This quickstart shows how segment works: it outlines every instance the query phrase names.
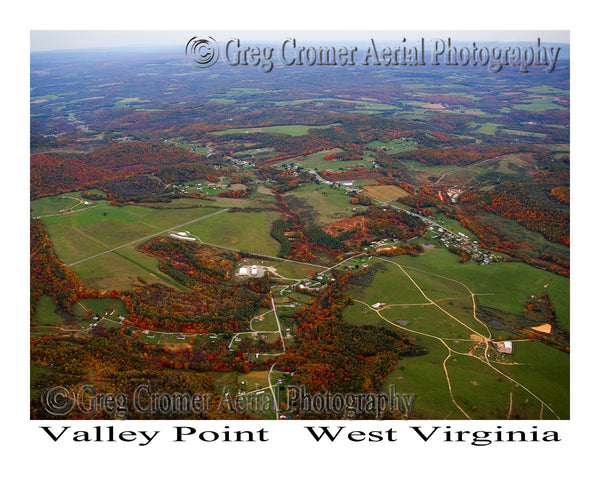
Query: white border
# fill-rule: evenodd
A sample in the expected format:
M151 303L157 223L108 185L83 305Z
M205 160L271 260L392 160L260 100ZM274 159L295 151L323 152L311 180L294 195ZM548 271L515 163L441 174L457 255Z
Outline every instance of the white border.
M3 28L5 108L3 118L5 176L4 205L8 213L3 244L5 257L18 259L5 265L5 291L14 305L2 319L19 333L8 338L9 348L4 359L5 386L3 392L4 434L10 445L5 453L7 473L12 465L24 476L33 473L45 478L103 478L108 475L135 474L138 479L170 475L262 478L274 475L290 478L318 477L361 478L390 474L399 477L418 475L463 478L472 476L486 478L524 477L529 474L549 478L562 478L591 464L593 456L586 453L597 433L595 405L596 378L593 337L597 317L592 286L598 283L596 273L588 283L586 273L596 269L594 236L582 229L590 215L585 211L595 201L596 155L590 140L599 137L586 112L593 109L592 87L598 82L590 70L598 63L593 12L579 9L571 3L553 1L451 2L329 2L310 0L292 4L280 1L260 2L162 2L158 4L109 0L101 2L59 1L22 3L16 16L6 8ZM572 84L572 209L573 215L572 286L572 330L575 344L572 359L572 420L556 424L565 440L555 445L529 444L516 448L503 444L477 448L460 444L422 445L409 438L390 444L341 443L328 446L307 441L299 423L267 422L265 428L273 431L273 440L265 445L251 444L219 446L189 442L181 446L165 440L147 447L108 444L82 445L49 442L33 422L28 420L28 352L22 348L29 338L24 317L28 306L28 275L22 259L28 258L28 200L29 114L28 110L29 30L41 29L236 30L419 30L544 29L571 30ZM171 422L136 422L120 428L162 430L166 438ZM474 430L473 422L433 422L437 425L455 425ZM536 422L518 422L513 428L523 428ZM539 422L540 429L550 429L549 422ZM368 429L365 422L351 428ZM381 429L380 422L375 422L374 428ZM207 429L216 429L211 422Z

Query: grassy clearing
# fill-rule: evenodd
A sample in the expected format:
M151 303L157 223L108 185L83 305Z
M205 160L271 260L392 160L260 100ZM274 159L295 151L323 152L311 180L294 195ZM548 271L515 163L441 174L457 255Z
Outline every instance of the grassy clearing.
M545 134L533 132L529 132L517 130L503 129L501 129L501 133L506 134L518 136L524 136L540 138L545 138L546 136Z
M515 361L516 365L495 364L507 377L495 371L476 358L453 354L446 363L454 398L461 408L473 419L507 419L512 396L512 415L521 419L538 419L542 405L535 395L548 404L561 419L569 418L569 355L538 342L515 342L514 355L505 357L508 362ZM401 359L385 380L382 391L387 392L392 384L398 392L417 394L414 409L414 415L435 418L464 419L465 417L452 402L443 369L443 363L448 354L448 349L437 340L417 334L414 339L428 350L425 356ZM470 344L466 342L446 342L454 350L466 352ZM554 415L546 408L543 413L543 419L556 419ZM530 391L516 385L516 380Z
M464 418L456 407L452 404L447 383L442 366L447 350L441 346L440 342L430 338L417 336L418 343L427 349L429 353L421 357L410 357L402 358L396 365L391 373L387 376L381 389L382 392L388 392L390 387L394 385L396 392L407 393L414 393L416 397L413 410L415 416L427 418L450 419L457 419Z
M254 330L261 331L277 331L277 323L275 319L274 313L272 311L262 315L262 320L259 318L254 319L252 322L252 326Z
M552 110L563 110L567 108L548 100L535 99L526 101L526 103L514 105L513 108L519 110L523 110L537 112Z
M461 356L453 356L447 363L448 372L455 400L471 419L506 419L510 402L510 394L515 388L514 383L503 377L485 365L477 358ZM536 419L536 414L539 414L539 403L530 395L531 406L526 411L522 411L524 418Z
M83 315L87 310L91 310L95 313L102 315L108 314L107 316L111 318L117 319L118 316L127 316L128 314L125 304L121 301L109 298L104 299L92 298L82 298L74 305L73 310L76 315ZM81 307L85 307L85 309Z
M302 125L288 125L274 126L250 128L238 128L212 132L211 133L218 135L222 135L238 133L279 133L292 136L299 136L306 135L309 129L324 129L339 125L338 123L320 126Z
M389 142L383 142L376 140L370 142L366 144L366 147L371 149L384 148L389 150L393 150L393 153L400 151L408 151L416 149L416 142L411 139L395 139Z
M325 160L325 158L323 157L344 151L338 147L333 149L325 150L312 154L279 161L272 164L275 166L288 165L296 163L301 165L305 168L310 168L318 170L333 170L346 164L340 160Z
M349 295L370 305L380 302L390 305L399 304L421 304L427 302L423 296L414 285L400 269L388 264L383 266L377 272L368 286L352 286L349 290Z
M129 290L140 278L149 283L160 283L183 290L188 290L158 270L158 262L153 258L135 251L134 246L130 246L89 260L71 267L74 272L79 276L86 286L100 290L110 289Z
M569 354L562 352L542 343L530 341L532 342L518 342L514 344L514 361L522 365L503 366L502 369L517 380L527 386L537 395L550 405L553 410L563 419L567 419L569 415L569 393L570 375L569 370L570 358ZM555 418L551 413L545 410L544 417L550 419ZM539 416L539 403L537 403L537 412Z
M244 212L226 213L208 218L196 224L189 225L187 229L194 235L198 236L202 242L248 252L273 256L278 254L280 247L279 243L269 235L273 221L280 217L277 211L262 211L249 213Z
M74 262L158 232L165 229L199 218L216 211L211 208L177 208L178 202L174 202L166 208L151 208L146 206L132 205L121 207L106 205L68 215L49 217L43 219L47 227L58 257L67 264Z
M60 316L55 313L55 304L52 297L45 295L39 298L32 321L35 325L44 326L51 326L60 324L64 321Z
M399 160L398 163L406 167L407 169L420 172L429 173L437 175L441 175L449 171L454 170L457 168L455 165L437 165L427 166L420 162L416 161L411 161Z
M122 108L127 107L131 105L131 104L135 104L142 103L139 97L131 97L129 98L124 98L115 102L113 107ZM99 97L102 98L104 97Z
M536 86L528 89L526 91L531 93L542 94L568 95L569 95L570 91L554 87L546 86Z
M485 123L472 123L471 126L476 127L475 133L478 133L488 135L495 135L497 131L498 127L501 127L501 124L487 122Z
M364 186L363 188L368 195L379 200L388 201L394 201L399 198L409 196L409 193L403 189L397 186L393 185L374 185L372 186Z
M312 276L313 274L318 272L320 270L318 268L303 264L289 261L282 260L281 262L269 264L276 269L276 273L281 276L287 278L291 278L300 279Z
M308 184L296 189L291 193L285 196L286 201L289 202L296 198L303 200L311 207L315 215L316 222L320 225L325 225L347 217L351 216L352 211L348 196L344 190L326 185L322 185Z
M547 290L554 305L557 316L563 325L569 327L569 279L516 262L498 263L483 266L469 262L461 265L458 261L457 256L443 249L429 249L425 254L418 257L401 256L390 259L404 266L448 277L462 282L478 295L477 299L480 304L518 314L523 311L523 302L527 295L541 293L547 284Z
M91 202L87 205L80 203L81 196L81 192L74 192L64 195L52 197L45 197L30 202L30 212L33 217L50 215L61 216L65 216L70 214L61 214L61 211L65 211L71 209L74 211L86 208L95 207L108 204L108 202L103 200ZM95 193L100 191L94 189L89 191Z

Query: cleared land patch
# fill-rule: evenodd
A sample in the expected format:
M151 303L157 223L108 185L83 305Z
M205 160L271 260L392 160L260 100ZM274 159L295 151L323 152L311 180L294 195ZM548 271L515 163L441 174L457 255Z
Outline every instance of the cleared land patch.
M292 136L297 136L306 135L309 129L324 129L339 125L338 123L320 126L302 125L291 125L271 126L248 128L237 128L212 132L211 133L218 135L222 135L238 133L262 133L267 132L276 133L280 133Z
M411 195L403 189L395 185L369 185L363 187L363 190L370 196L377 199L385 201L394 201L400 198L405 197Z

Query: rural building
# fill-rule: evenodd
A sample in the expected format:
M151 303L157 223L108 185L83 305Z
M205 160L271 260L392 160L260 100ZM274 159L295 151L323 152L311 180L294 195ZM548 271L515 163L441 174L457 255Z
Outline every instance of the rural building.
M176 233L172 233L171 232L170 237L182 240L191 241L195 241L195 238L189 237L188 237L186 232L178 232Z
M497 342L495 345L499 353L512 354L513 352L513 342L511 341L506 341L502 342Z

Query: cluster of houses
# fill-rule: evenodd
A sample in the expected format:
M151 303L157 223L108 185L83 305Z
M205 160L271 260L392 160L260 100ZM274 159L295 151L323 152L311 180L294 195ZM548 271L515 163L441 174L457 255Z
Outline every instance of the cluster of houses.
M457 188L449 188L446 192L446 193L453 203L455 203L462 192L462 190Z
M334 282L335 280L329 272L325 272L312 277L301 283L298 283L295 287L297 291L315 292L321 289L325 286L330 282Z
M195 193L202 192L206 193L205 190L216 190L219 188L226 188L230 185L225 185L218 183L207 182L204 186L201 182L194 185L188 184L179 185L177 184L166 184L167 189L172 189L177 191L182 194Z
M435 226L431 225L428 227L429 231L434 232L432 237L447 248L453 247L466 254L473 260L483 265L495 262L499 260L499 257L482 249L477 240L472 240L462 232L454 233L442 227L438 227L436 231Z
M385 238L385 239L373 241L369 245L374 249L378 251L383 251L388 250L393 247L398 243L401 241L398 239L389 239Z

